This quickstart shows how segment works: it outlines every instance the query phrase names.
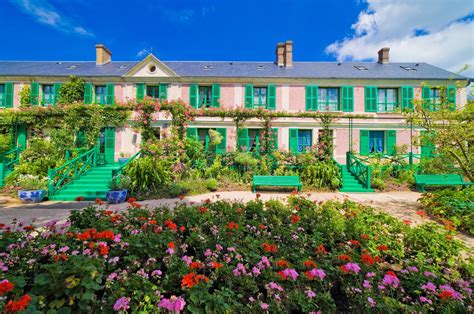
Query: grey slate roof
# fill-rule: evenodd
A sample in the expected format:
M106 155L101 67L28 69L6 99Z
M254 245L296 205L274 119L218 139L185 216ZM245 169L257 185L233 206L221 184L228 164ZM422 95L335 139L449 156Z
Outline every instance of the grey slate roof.
M374 62L294 62L292 68L278 67L274 62L208 61L163 61L163 63L173 70L178 75L184 77L244 77L255 78L259 77L280 78L327 78L354 79L358 78L367 79L454 79L467 80L467 78L425 63L395 63L381 64ZM78 76L117 77L123 76L134 66L140 61L114 61L98 67L93 61L80 62L66 61L62 62L46 61L0 61L0 76L65 76L74 75ZM363 66L368 70L359 70L354 66ZM401 68L407 66L417 70L408 70ZM75 65L74 69L69 68Z

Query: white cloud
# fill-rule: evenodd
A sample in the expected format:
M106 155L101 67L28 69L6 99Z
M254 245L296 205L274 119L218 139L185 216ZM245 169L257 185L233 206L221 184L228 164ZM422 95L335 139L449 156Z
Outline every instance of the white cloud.
M75 25L75 23L68 18L62 14L50 3L46 0L9 0L14 4L21 8L22 11L29 15L33 16L37 22L50 26L60 31L78 34L84 36L93 36L93 34L88 31L83 27L79 25Z
M410 62L426 62L454 72L458 71L466 64L472 65L470 69L462 74L473 77L474 53L474 7L471 1L461 0L416 0L367 0L368 8L360 13L358 19L352 26L352 35L341 40L333 43L326 48L327 53L335 55L339 61L350 60L374 60L377 56L377 51L383 47L390 47L390 61Z
M143 49L139 51L138 51L136 55L138 57L143 57L149 54L149 51L147 49Z

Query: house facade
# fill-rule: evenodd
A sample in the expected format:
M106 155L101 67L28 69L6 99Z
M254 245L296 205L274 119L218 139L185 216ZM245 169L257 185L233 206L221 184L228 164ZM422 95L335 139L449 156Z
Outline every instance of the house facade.
M467 78L422 62L393 63L389 59L389 48L382 48L378 53L378 62L293 62L293 43L288 41L277 45L274 62L222 61L162 61L151 54L141 61L112 61L112 54L104 45L96 45L96 61L77 62L69 61L48 62L10 61L0 61L0 108L17 108L21 105L19 93L24 85L30 85L30 104L40 106L55 106L61 86L72 74L85 80L84 104L110 105L147 97L170 101L181 99L195 108L207 107L224 108L263 108L269 110L291 112L340 112L343 116L334 120L332 129L334 140L334 158L345 164L345 154L350 148L362 154L379 152L390 153L395 145L409 145L414 153L420 153L423 147L412 147L412 138L421 130L410 128L400 111L413 109L413 100L430 100L435 103L441 98L437 86L446 86L447 101L458 109L467 102L466 88L456 88L456 81L468 82ZM205 142L209 129L215 129L223 135L224 141L219 147L232 150L238 146L251 150L257 146L262 125L258 120L247 120L238 132L232 119L198 117L188 129L188 135ZM281 118L273 121L272 125L279 149L290 149L296 153L304 151L306 147L317 144L322 128L318 120L310 118ZM107 128L102 135L101 145L107 145L109 163L115 161L121 154L133 154L139 150L140 135L128 128ZM161 114L155 125L158 133L166 131L171 121ZM19 130L22 142L28 137L27 130ZM360 118L345 119L344 115L360 115Z

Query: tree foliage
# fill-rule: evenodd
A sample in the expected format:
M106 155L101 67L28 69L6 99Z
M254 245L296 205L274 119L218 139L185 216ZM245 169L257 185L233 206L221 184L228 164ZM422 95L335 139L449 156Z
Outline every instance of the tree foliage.
M84 98L84 80L75 76L70 76L69 81L61 85L60 92L59 103L66 104L70 104L75 103L82 102Z

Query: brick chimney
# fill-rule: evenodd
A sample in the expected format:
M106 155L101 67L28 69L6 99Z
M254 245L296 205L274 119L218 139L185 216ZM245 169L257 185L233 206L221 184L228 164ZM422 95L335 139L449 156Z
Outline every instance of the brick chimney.
M285 47L285 43L281 42L277 44L276 51L276 64L281 67L284 66L284 61Z
M285 46L284 61L285 59L285 67L292 67L293 65L293 52L292 54L293 48L293 41L286 41Z
M384 64L388 64L389 62L389 54L390 48L386 47L382 48L378 51L378 63Z
M108 63L112 61L111 60L112 52L102 44L98 44L94 47L96 47L96 65L103 65Z

